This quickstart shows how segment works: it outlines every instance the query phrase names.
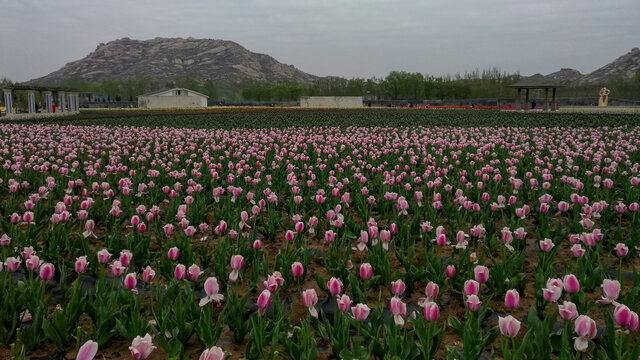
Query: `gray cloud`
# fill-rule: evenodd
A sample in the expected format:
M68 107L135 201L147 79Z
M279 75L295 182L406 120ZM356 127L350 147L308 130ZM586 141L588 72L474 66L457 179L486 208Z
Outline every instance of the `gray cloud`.
M541 0L533 2L506 0L434 0L428 1L384 0L239 0L235 1L171 0L108 1L0 0L0 20L2 35L0 58L0 75L21 81L44 75L88 54L100 43L123 37L145 40L159 36L209 38L233 40L253 51L270 54L280 61L314 74L359 77L383 76L392 70L417 71L436 75L496 66L506 71L519 71L524 74L548 73L563 67L572 67L587 73L640 45L640 32L636 31L640 5L636 0L603 1L587 0Z

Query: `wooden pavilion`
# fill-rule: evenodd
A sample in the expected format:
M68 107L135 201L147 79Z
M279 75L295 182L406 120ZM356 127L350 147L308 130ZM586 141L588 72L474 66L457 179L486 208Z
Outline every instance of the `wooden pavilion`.
M556 92L557 88L565 87L564 85L545 78L542 76L537 77L533 76L534 77L525 78L514 84L510 85L510 87L517 89L517 96L515 102L515 110L522 110L524 105L524 109L526 112L529 108L530 89L544 89L544 111L556 111ZM525 99L523 105L521 102L521 97L523 88L525 91ZM549 106L549 89L552 89L551 102L551 109Z

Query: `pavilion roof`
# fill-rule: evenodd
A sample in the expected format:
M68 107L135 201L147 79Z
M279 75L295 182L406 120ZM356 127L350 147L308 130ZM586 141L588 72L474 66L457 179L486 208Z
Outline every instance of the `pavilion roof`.
M509 87L516 88L543 89L546 88L560 88L565 86L563 84L556 81L551 80L541 75L538 74L530 77L523 78L518 82L511 85Z
M19 90L23 90L46 91L53 91L78 92L78 90L73 88L64 87L48 86L33 85L23 84L12 84L14 85L3 86L3 89Z

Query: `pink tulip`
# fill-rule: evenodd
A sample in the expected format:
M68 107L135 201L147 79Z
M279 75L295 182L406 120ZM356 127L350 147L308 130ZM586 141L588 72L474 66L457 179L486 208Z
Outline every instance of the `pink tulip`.
M107 249L102 249L97 253L98 261L103 264L105 264L109 262L111 257L111 255Z
M136 274L134 273L130 273L126 275L124 281L124 287L129 290L134 290L137 284Z
M293 242L295 235L295 233L291 230L287 230L285 233L285 240L288 242Z
M21 219L20 215L14 212L10 217L10 222L14 224L17 224Z
M401 279L395 280L397 281L392 282L392 286L391 289L393 294L397 296L399 296L403 294L405 290L405 284Z
M525 239L527 233L524 229L523 227L520 227L515 230L514 235L516 239L521 240Z
M137 336L133 341L131 346L129 348L130 352L134 359L138 360L139 359L146 359L156 347L153 346L152 339L150 335L151 334L147 334L143 337Z
M28 271L34 271L38 270L38 269L43 262L44 261L40 260L38 256L34 254L29 257L25 262L26 267Z
M189 226L185 229L184 230L186 236L192 237L196 232L196 231L195 227L191 226Z
M500 331L504 336L511 337L515 337L518 333L520 329L521 323L517 319L510 315L506 317L499 317L498 322Z
M263 315L266 311L266 309L270 306L271 302L271 292L265 289L262 292L259 296L257 302L259 309L258 311L259 315Z
M75 264L75 270L78 274L86 272L87 267L89 263L87 260L86 256L81 256L77 258Z
M40 271L40 278L45 281L50 279L53 278L55 272L55 268L53 264L50 263L46 263L41 266Z
M329 230L325 232L325 240L330 243L332 243L335 239L335 233L331 230Z
M31 247L24 247L23 252L22 250L21 255L23 259L27 259L36 253L33 249L33 247L29 246Z
M456 273L456 269L454 265L448 265L445 270L445 274L447 278L451 278L455 277Z
M122 265L122 266L127 267L129 266L133 255L132 254L130 251L125 249L121 251L119 259Z
M305 307L307 307L310 313L314 318L318 318L318 313L314 306L317 303L318 299L315 289L307 289L303 291L302 296L303 303Z
M202 272L198 265L194 264L192 264L189 268L187 273L189 280L193 281L197 281L200 277L202 273Z
M623 304L620 304L615 307L613 314L613 317L616 323L623 327L627 327L631 319L631 311L627 306Z
M372 278L373 276L373 271L372 266L368 263L363 263L360 267L360 275L361 279L366 280L368 280Z
M585 253L587 251L578 244L574 244L571 248L572 254L576 257L582 257Z
M6 271L13 272L17 271L22 260L18 258L14 257L7 257L4 264Z
M597 329L595 321L589 317L585 315L581 315L574 321L575 330L578 335L575 339L574 346L575 350L582 352L586 351L588 347L588 342L590 339L594 339L597 333Z
M570 293L577 293L580 289L580 285L578 280L576 276L572 274L568 274L567 276L566 274L563 280L564 290Z
M95 227L95 223L94 220L90 220L87 220L85 224L85 230L83 233L83 237L88 238L86 237L92 236L95 238L96 236L93 231Z
M467 308L472 311L476 311L480 309L482 305L482 303L477 295L469 295L467 298L466 303L465 303Z
M351 304L351 300L348 295L344 294L346 295L338 296L336 299L338 307L339 310L345 312L349 310Z
M291 266L291 273L294 278L297 278L302 276L304 272L304 268L301 262L294 262Z
M171 236L174 230L174 226L171 224L167 224L163 226L163 230L164 232L166 237Z
M473 295L477 295L479 290L480 285L477 281L473 280L466 280L463 286L464 294L468 296Z
M433 228L430 222L429 221L425 221L420 224L421 230L424 232L430 232Z
M142 274L142 279L143 281L148 283L152 282L156 274L156 272L149 266L147 266L144 270Z
M356 307L351 307L351 310L356 320L363 322L366 320L370 312L370 308L365 304L360 303L355 306Z
M489 277L489 269L485 266L477 265L474 269L475 280L479 282L479 283L483 283L487 281Z
M274 275L270 275L263 283L265 287L268 291L272 293L275 292L280 285L277 279Z
M0 246L6 247L10 245L11 239L7 234L3 234L0 238Z
M230 273L229 278L232 282L235 282L238 278L239 271L243 268L244 263L244 259L242 255L233 255L231 258L231 262L230 264L232 268L232 272Z
M448 242L444 233L440 234L437 234L436 237L435 241L438 246L444 246L448 244Z
M560 212L565 212L569 210L569 203L568 203L564 201L560 201L558 204L558 208Z
M225 354L223 350L219 347L214 346L212 347L204 350L204 352L200 355L199 360L224 360L225 358Z
M173 247L169 249L168 254L167 254L169 259L173 261L177 260L179 256L179 250L177 247Z
M426 303L423 309L423 313L424 319L428 321L433 322L437 321L437 320L439 316L439 310L438 305L434 302L431 301Z
M79 349L76 358L76 360L93 360L98 350L98 343L91 340L89 340L83 344Z
M636 312L631 311L629 319L626 327L628 330L635 331L639 329L640 329L640 318Z
M425 294L427 298L428 301L433 301L438 297L439 291L439 287L436 283L432 282L430 282L426 285L425 290Z
M122 266L121 262L119 260L115 260L111 265L111 271L112 275L117 277L118 276L122 275L126 269L126 267Z
M629 249L626 245L622 243L618 243L615 248L615 249L617 256L622 257L626 256L629 250Z
M340 280L334 277L333 277L327 282L327 286L329 290L329 292L333 295L337 295L340 293L342 284Z
M557 279L551 279L551 278L547 280L547 287L542 289L543 291L543 296L546 301L550 302L554 302L554 303L558 301L562 294L563 288L563 284L561 280Z
M563 305L558 304L559 313L561 317L562 318L567 321L571 321L577 318L579 314L576 305L573 303L568 301L564 301Z
M539 244L540 248L543 252L547 252L551 251L554 246L554 244L552 240L547 238L545 239L540 241Z
M210 277L205 280L204 288L206 295L203 299L200 300L199 306L201 307L212 301L217 303L219 305L224 298L224 295L218 294L219 290L219 286L216 277Z
M504 227L501 231L501 242L507 244L512 242L513 240L513 236L511 231L508 227Z
M605 279L601 286L605 295L602 299L598 301L598 303L607 304L611 304L618 305L617 300L619 296L621 289L621 284L616 280Z
M505 306L512 309L517 309L520 305L520 296L517 290L513 289L512 290L508 290L505 295Z
M34 224L34 213L29 211L24 213L23 218L24 223L30 224Z
M184 279L186 276L186 269L185 265L181 264L177 264L174 270L174 278L180 280Z

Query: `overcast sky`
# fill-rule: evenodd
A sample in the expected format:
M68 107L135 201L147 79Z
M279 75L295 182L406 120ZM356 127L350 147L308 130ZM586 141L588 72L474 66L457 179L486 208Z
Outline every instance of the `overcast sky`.
M496 66L505 71L530 75L538 72L546 74L568 66L587 74L640 45L640 0L540 0L532 1L510 0L440 0L418 1L386 0L243 0L221 1L189 0L0 0L0 77L6 76L15 81L23 81L46 75L68 62L80 59L92 52L99 43L125 37L142 40L157 37L188 37L232 40L255 52L266 53L281 61L318 76L333 75L348 77L383 77L394 69L437 75L469 71Z

